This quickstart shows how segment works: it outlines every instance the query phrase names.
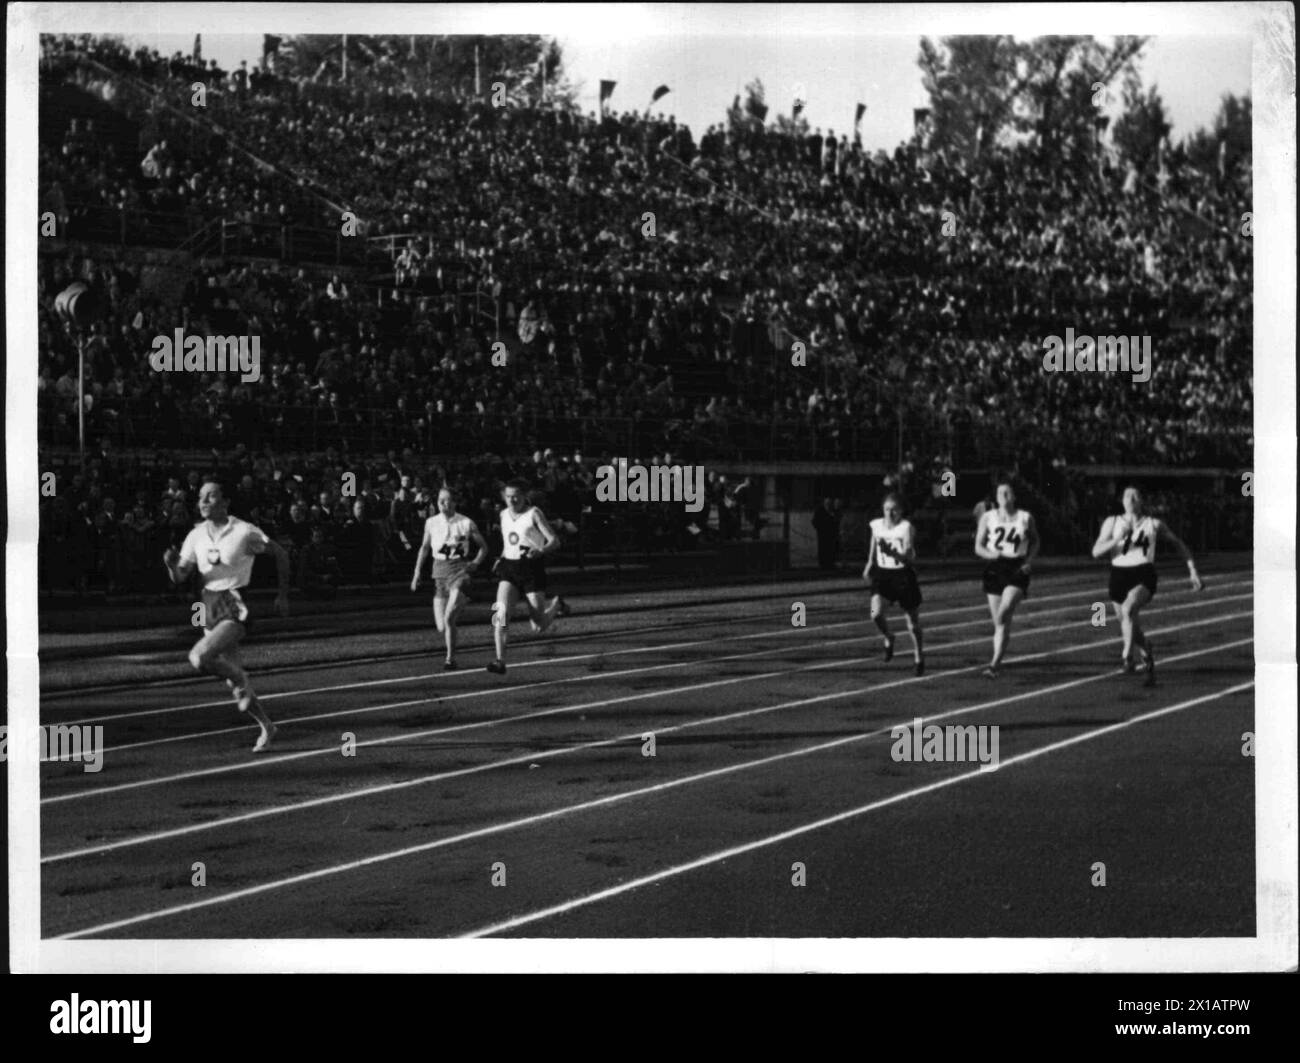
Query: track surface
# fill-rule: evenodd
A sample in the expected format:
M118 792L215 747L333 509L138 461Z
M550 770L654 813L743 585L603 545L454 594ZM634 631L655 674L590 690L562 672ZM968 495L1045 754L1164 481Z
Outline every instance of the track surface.
M979 587L961 583L926 586L927 675L917 679L899 615L896 659L886 666L861 593L790 584L788 597L705 605L683 590L678 608L618 618L573 616L540 638L515 621L508 675L486 674L487 627L463 629L462 672L442 673L439 656L306 667L264 675L256 687L282 729L269 755L249 753L255 733L212 678L118 690L44 693L41 722L103 725L106 750L100 773L62 762L42 766L42 936L115 938L554 937L1238 936L1255 934L1254 759L1242 755L1242 733L1254 729L1251 573L1208 566L1209 588L1197 596L1171 567L1143 619L1157 649L1159 685L1118 673L1118 624L1093 627L1093 603L1104 599L1104 570L1091 577L1039 575L1018 614L1004 676L981 680L992 625ZM890 728L920 718L942 725L998 726L1000 765L895 762ZM256 644L245 655L254 677L273 649ZM806 627L791 626L792 602L806 606ZM336 638L338 657L356 655L355 640ZM192 885L194 863L204 864L206 885ZM355 736L355 756L344 756L345 733Z

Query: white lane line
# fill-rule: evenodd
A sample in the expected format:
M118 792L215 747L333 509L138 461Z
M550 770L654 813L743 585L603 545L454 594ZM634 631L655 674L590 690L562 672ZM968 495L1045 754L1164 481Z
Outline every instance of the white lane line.
M404 653L362 656L336 663L326 662L268 667L263 673L280 675L305 670L313 671L381 664L427 656L431 651L419 650ZM694 599L679 603L681 611L719 609L783 599L785 592L773 590L781 584L768 584L762 592L734 599ZM809 600L830 599L829 612L843 612L855 607L849 603L835 604L835 599L854 593L857 587L819 589L805 581L791 581L790 587L800 589L792 597ZM602 630L602 638L630 638L646 633L728 622L705 617L683 622ZM47 691L48 700L79 698L86 694L121 693L128 689L121 684L112 683ZM278 634L277 639L290 642L304 642L338 635L314 629L301 631L288 630ZM102 661L148 659L160 657L174 659L178 650L165 650L141 654L103 655L95 659ZM140 688L153 688L197 682L197 678L142 680ZM184 627L183 621L140 629L155 636ZM569 642L588 637L583 631L552 636L552 642ZM635 611L640 607L636 605L629 609L613 609L595 613L582 613L582 617L606 616ZM1044 585L1058 585L1072 578L1067 572L1050 578L1044 576ZM384 610L374 610L351 616L359 621ZM943 580L922 585L938 587L962 581ZM624 597L635 598L658 592L628 592ZM1226 570L1221 574L1224 578L1241 574L1239 570ZM673 604L647 607L653 611L674 608ZM415 634L422 629L413 626L400 633ZM434 652L441 652L440 645L434 647ZM70 633L53 632L56 636Z
M544 751L537 751L483 764L306 800L234 815L44 856L40 863L51 863L206 831L287 813L339 803L486 772L491 770L555 758L629 741L640 741L647 728L643 726L632 733ZM667 734L686 729L728 722L781 710L822 703L979 670L983 665L974 665L967 668L931 673L923 677L910 677L843 692L822 695L710 717L669 726L652 728L656 734ZM1013 658L1011 664L1080 651L1089 648L1090 644ZM1216 617L1208 620L1154 630L1148 634L1164 634L1233 618ZM1067 682L1060 689L1105 678L1112 673L1103 672L1096 676ZM1198 652L1167 658L1171 661L1197 656ZM1234 646L1253 641L1245 639L1229 645ZM1243 612L1235 618L1251 615Z
M277 718L276 723L281 726L359 715L422 704L435 700L440 708L445 703L472 698L498 697L506 693L528 692L558 685L594 682L664 670L682 668L684 661L672 661L659 664L610 672L599 672L502 688L491 687L438 697L336 710L308 715ZM200 740L248 731L248 723L234 726L186 733L101 748L102 754L159 745ZM763 656L805 648L793 646L778 649L768 648L756 651L705 658L696 663L711 665ZM987 617L957 623L924 628L927 639L934 633L990 623ZM816 641L815 649L847 643L858 643L873 636L874 631L839 639ZM1039 610L1024 619L1031 620L1079 608L1075 606L1064 606L1048 610ZM840 625L825 625L815 628L791 629L815 634ZM1234 599L1222 598L1217 601L1229 601Z
M569 663L597 658L642 654L713 645L720 642L742 641L788 634L805 629L785 628L742 635L736 635L535 660L523 660L511 666L511 670ZM436 672L370 680L259 694L261 701L432 679L447 681L449 676L440 670ZM48 721L69 725L103 723L110 720L129 719L231 705L230 697L196 703L91 716L70 720ZM1094 591L1085 588L1065 593L1035 597L1025 602L1028 606L1095 595ZM987 606L982 604L930 611L924 615L928 618L977 611L987 612ZM818 630L829 630L867 623L866 618L820 626ZM1250 579L1215 585L1212 590L1251 586ZM599 632L588 632L574 638L598 637ZM1192 592L1179 588L1168 594L1186 594ZM724 625L731 622L724 618L710 623ZM391 658L377 658L376 663L383 663ZM660 628L647 628L640 631L660 630ZM675 625L664 625L668 629Z
M964 772L775 834L710 854L609 888L503 921L457 936L467 938L479 938L502 933L609 899L639 888L715 864L871 813L880 809L974 779L1000 775L1009 767L1152 720L1253 688L1254 680L1148 712L1000 760L997 770Z
M356 749L386 745L562 714L719 687L862 663L862 657L855 656L802 667L726 678L709 682L645 692L597 701L514 714L510 716L439 727L355 742ZM312 757L340 755L341 745L332 744L326 747L272 756L265 755L234 763L176 773L91 789L81 789L40 799L41 805L69 802L107 794L276 765ZM446 699L436 696L371 707L370 711L407 707ZM1076 622L1037 628L1022 629L1021 637L1072 629ZM1147 611L1148 616L1204 607L1203 601ZM946 646L967 645L981 641L975 638ZM1215 603L1236 600L1228 597L1217 599ZM354 715L358 710L345 710L344 715ZM1241 595L1236 599L1250 599L1253 595Z
M325 661L260 669L260 674L279 676L303 671L312 673L337 669L388 665L435 656L442 652L441 642L428 648L405 653L354 658L337 663ZM177 685L189 685L211 682L212 676L196 676L141 682L137 688L116 684L46 692L42 694L43 700L52 701L102 694L129 694L134 689L153 689ZM728 625L734 619L723 616L656 625L600 630L600 638L633 638L649 633ZM262 695L262 699L285 697L434 678L448 678L440 669L432 673L278 692ZM58 722L74 724L141 715L150 715L227 705L229 700L214 700L205 702ZM769 594L732 602L683 602L682 611L716 606L720 608L753 603L765 604L784 596ZM558 644L591 639L593 632L578 631L548 636L547 643ZM815 592L810 595L793 594L795 598L813 600L824 597L833 597L852 592ZM855 607L850 603L825 606L828 613L847 612ZM178 648L159 652L171 660L183 659L184 650ZM286 642L305 641L309 639L286 632L278 638ZM529 667L551 662L545 661L521 662L514 667ZM642 649L608 651L609 656L617 653L646 652ZM704 645L716 640L706 639L684 645ZM434 630L431 623L426 634ZM415 628L410 634L420 634Z
M199 901L176 905L57 936L54 940L65 940L91 935L222 904L484 837L688 785L694 783L890 734L896 723L868 732L732 765L488 826L446 838L383 853L249 887ZM482 936L545 917L633 889L641 885L794 836L982 773L978 771L945 779L794 830L674 868L617 887L483 929L464 936ZM976 705L958 708L923 718L932 722L1024 700L1061 689L1116 677L1113 671ZM1088 734L1093 736L1171 711L1253 687L1253 681L1220 692L1118 723ZM1230 643L1167 658L1169 662L1210 654L1254 641L1245 639ZM998 770L1021 759L1086 738L1087 734L1000 761ZM675 730L702 725L703 721L671 728ZM826 700L840 695L832 695L812 700ZM774 711L779 705L762 711Z

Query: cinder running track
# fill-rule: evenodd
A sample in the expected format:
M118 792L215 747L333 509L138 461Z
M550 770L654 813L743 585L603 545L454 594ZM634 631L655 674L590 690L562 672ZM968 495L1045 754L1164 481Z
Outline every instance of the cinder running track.
M992 628L978 583L924 584L929 672L917 679L899 614L897 656L886 666L860 590L828 589L823 581L770 586L750 600L711 604L685 589L644 612L573 616L541 638L516 621L507 676L485 673L490 630L480 621L462 630L461 672L441 672L441 654L327 663L371 651L355 634L252 641L245 656L280 733L271 754L250 754L255 732L214 679L45 692L41 721L102 724L107 748L100 773L66 763L42 766L42 936L112 938L564 937L1243 936L1254 935L1254 759L1242 755L1242 733L1254 729L1252 574L1209 562L1199 596L1171 565L1143 619L1157 649L1158 686L1118 673L1118 624L1093 627L1093 603L1105 599L1105 568L1083 575L1038 574L1018 616L1003 677L982 680ZM1000 765L895 762L890 728L919 718L936 723L999 727ZM266 672L297 652L314 663ZM806 627L791 626L794 601L806 606ZM59 665L60 686L76 678L77 663ZM1106 887L1093 886L1095 864L1105 864ZM433 646L432 626L411 643ZM207 884L191 885L199 861Z

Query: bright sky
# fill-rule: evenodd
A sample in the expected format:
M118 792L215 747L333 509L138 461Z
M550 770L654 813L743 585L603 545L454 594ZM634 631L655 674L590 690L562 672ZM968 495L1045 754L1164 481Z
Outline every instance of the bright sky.
M762 78L770 108L788 110L798 87L807 101L805 114L812 127L849 132L856 102L868 104L861 131L867 148L891 148L911 134L912 108L927 105L917 61L920 36L1003 31L1027 37L1041 33L1090 32L1107 38L1116 31L1150 33L1174 25L1189 35L1153 37L1138 63L1146 86L1157 85L1171 115L1175 141L1212 121L1223 93L1249 94L1252 56L1244 25L1216 12L1173 5L1023 5L852 6L842 5L631 5L602 6L506 5L486 10L469 5L390 8L383 5L329 5L316 9L269 4L236 26L256 25L258 35L203 32L203 55L229 67L260 57L261 32L504 32L539 32L559 38L570 78L581 87L579 99L585 109L595 110L600 78L618 81L612 104L617 109L644 109L655 86L667 83L673 91L654 108L689 125L697 136L710 124L723 121L726 107L752 78ZM127 33L163 51L190 50L201 19L212 29L230 29L230 23L213 25L198 11L221 11L227 4L196 9L193 32ZM165 22L156 15L133 22L133 27Z

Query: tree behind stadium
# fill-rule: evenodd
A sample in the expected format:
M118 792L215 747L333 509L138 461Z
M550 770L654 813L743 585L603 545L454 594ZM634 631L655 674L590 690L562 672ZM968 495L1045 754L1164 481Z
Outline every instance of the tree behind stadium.
M1107 44L1088 36L1058 36L1019 41L1009 35L943 37L938 44L923 36L918 61L930 102L930 147L951 149L970 158L998 141L1030 139L1046 150L1087 150L1093 140L1093 120L1099 113L1094 85L1109 89L1118 77L1130 82L1138 77L1135 61L1148 38L1121 36Z
M483 96L490 96L494 82L505 83L507 99L519 104L536 103L542 94L549 101L570 102L574 91L565 78L562 50L556 41L537 35L405 35L346 35L347 81L419 92L430 90L437 96L471 97L477 88ZM343 38L339 35L294 35L281 38L275 52L275 74L327 83L344 81Z

